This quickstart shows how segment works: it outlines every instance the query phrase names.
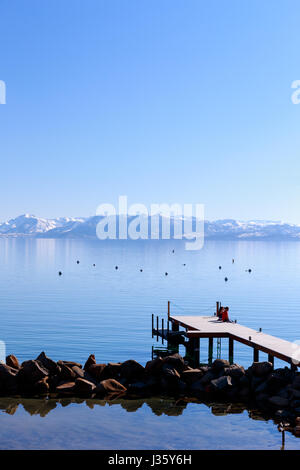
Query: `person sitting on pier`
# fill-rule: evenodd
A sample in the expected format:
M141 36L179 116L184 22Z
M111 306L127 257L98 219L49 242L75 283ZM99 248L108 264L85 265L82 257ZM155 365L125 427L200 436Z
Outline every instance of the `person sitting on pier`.
M224 308L225 307L220 307L218 311L217 316L219 321L222 321L222 315Z
M223 307L222 316L222 322L230 322L228 314L229 307L225 307L224 309Z

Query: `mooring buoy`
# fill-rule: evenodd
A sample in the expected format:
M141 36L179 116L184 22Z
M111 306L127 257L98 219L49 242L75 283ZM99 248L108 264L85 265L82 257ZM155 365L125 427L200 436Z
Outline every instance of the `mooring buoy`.
M169 275L168 274L168 272L165 272L165 276Z
M223 267L219 266L219 270L223 269L221 268Z
M115 269L118 270L118 266L115 266Z
M77 260L77 264L81 263L79 262L81 261Z
M58 275L61 276L62 274L61 270L60 272L59 270Z
M226 283L228 280L228 278L226 277L224 279Z

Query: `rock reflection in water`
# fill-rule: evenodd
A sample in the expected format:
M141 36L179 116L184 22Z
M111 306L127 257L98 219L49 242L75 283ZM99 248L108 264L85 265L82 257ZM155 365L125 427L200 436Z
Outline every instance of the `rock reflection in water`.
M163 415L172 416L181 416L189 403L201 403L207 406L215 416L223 416L229 414L241 414L247 409L244 404L234 403L205 403L192 399L184 398L177 401L173 399L164 397L142 398L136 399L118 399L112 400L69 398L63 398L57 399L51 398L47 399L17 398L8 398L2 397L0 400L0 410L11 415L15 414L19 405L23 407L25 411L31 415L37 415L44 417L59 405L65 407L72 404L84 404L91 409L97 406L110 406L119 405L125 410L130 413L135 412L144 406L148 406L155 415L159 416ZM259 410L248 410L249 418L256 420L267 420Z

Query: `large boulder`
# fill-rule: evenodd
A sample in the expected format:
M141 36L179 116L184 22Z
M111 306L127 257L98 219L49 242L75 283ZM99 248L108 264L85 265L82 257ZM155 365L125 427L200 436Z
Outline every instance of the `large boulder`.
M39 395L47 395L49 391L49 387L48 380L47 382L48 377L46 377L42 379L35 384L34 385L34 392Z
M101 381L97 388L97 393L103 395L118 394L122 394L126 392L127 388L114 379L107 379L102 381Z
M108 379L114 379L116 380L120 378L120 373L121 363L108 363L103 373L103 380Z
M94 354L91 354L84 365L84 370L89 371L90 366L95 365L93 364L97 364L96 363L95 355Z
M218 378L211 381L212 390L217 392L224 391L228 390L231 386L232 387L231 377L227 375L228 376L223 376Z
M145 372L145 368L135 360L128 360L124 362L123 362L120 367L120 372L121 376L125 378L128 382L135 381L136 381L143 376Z
M294 378L293 382L292 383L293 388L299 390L300 390L300 375L296 375Z
M96 385L97 385L97 380L91 376L91 374L85 370L80 368L76 366L75 366L73 367L72 368L73 373L74 372L76 376L75 380L78 378L84 379L93 383Z
M77 376L75 372L72 369L72 368L61 362L60 365L60 371L58 375L60 381L74 381ZM77 368L80 370L83 370L79 368ZM77 367L76 365L75 367Z
M20 382L25 383L29 383L33 384L41 380L49 375L49 370L44 367L39 361L35 360L29 360L24 362L23 361L21 368L18 373L18 378Z
M202 370L198 369L190 369L182 372L181 377L181 378L187 385L191 385L199 380L203 377L204 373Z
M245 376L245 369L241 366L236 364L228 366L224 369L224 373L232 378L241 380L240 379Z
M205 392L205 384L204 386L201 382L201 380L197 380L199 381L194 382L190 387L191 392L195 393L197 395Z
M48 357L46 356L45 352L41 352L39 356L36 359L44 368L48 370L51 375L54 375L58 373L60 369L58 364L54 361Z
M163 363L163 359L160 357L156 357L155 359L147 362L145 368L145 372L148 374L153 375L157 375L160 373Z
M270 362L254 362L251 367L252 372L255 377L265 377L269 375L273 370L273 364Z
M81 378L77 378L75 381L75 392L79 394L80 395L91 395L96 389L96 385L93 383L85 379Z
M18 386L17 376L18 370L11 367L5 364L1 363L0 364L0 393L16 393Z
M273 407L280 408L285 408L289 406L289 400L285 398L283 398L279 396L273 396L269 398L268 401Z
M91 376L95 378L96 380L100 382L101 380L105 378L105 370L107 366L106 364L92 364L89 368L89 372Z
M65 395L74 395L75 389L75 382L69 381L67 382L62 382L56 387L56 391L58 394Z
M20 365L18 359L13 355L8 355L6 358L6 364L11 367L15 369L20 369Z
M163 366L165 366L168 368L172 368L176 369L179 374L180 374L184 371L185 367L184 359L183 358L180 354L176 353L175 354L168 356L164 357L163 360Z
M226 368L230 366L230 365L229 361L222 359L216 359L212 364L212 370L218 372L222 371L221 370Z
M217 374L212 370L208 370L200 380L201 382L204 386L207 385L213 380L217 378Z
M72 361L64 361L60 360L56 363L59 365L61 365L61 363L62 363L72 368L72 367L76 366L80 368L82 368L82 365L79 363Z

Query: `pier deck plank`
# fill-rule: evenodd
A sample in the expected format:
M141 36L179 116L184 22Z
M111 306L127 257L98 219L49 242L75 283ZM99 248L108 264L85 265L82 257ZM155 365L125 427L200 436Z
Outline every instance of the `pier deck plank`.
M216 316L175 316L171 315L169 320L178 324L187 330L186 336L191 338L195 337L199 338L204 337L228 337L285 361L291 364L300 365L300 346L296 344L247 327L237 323L219 322Z

